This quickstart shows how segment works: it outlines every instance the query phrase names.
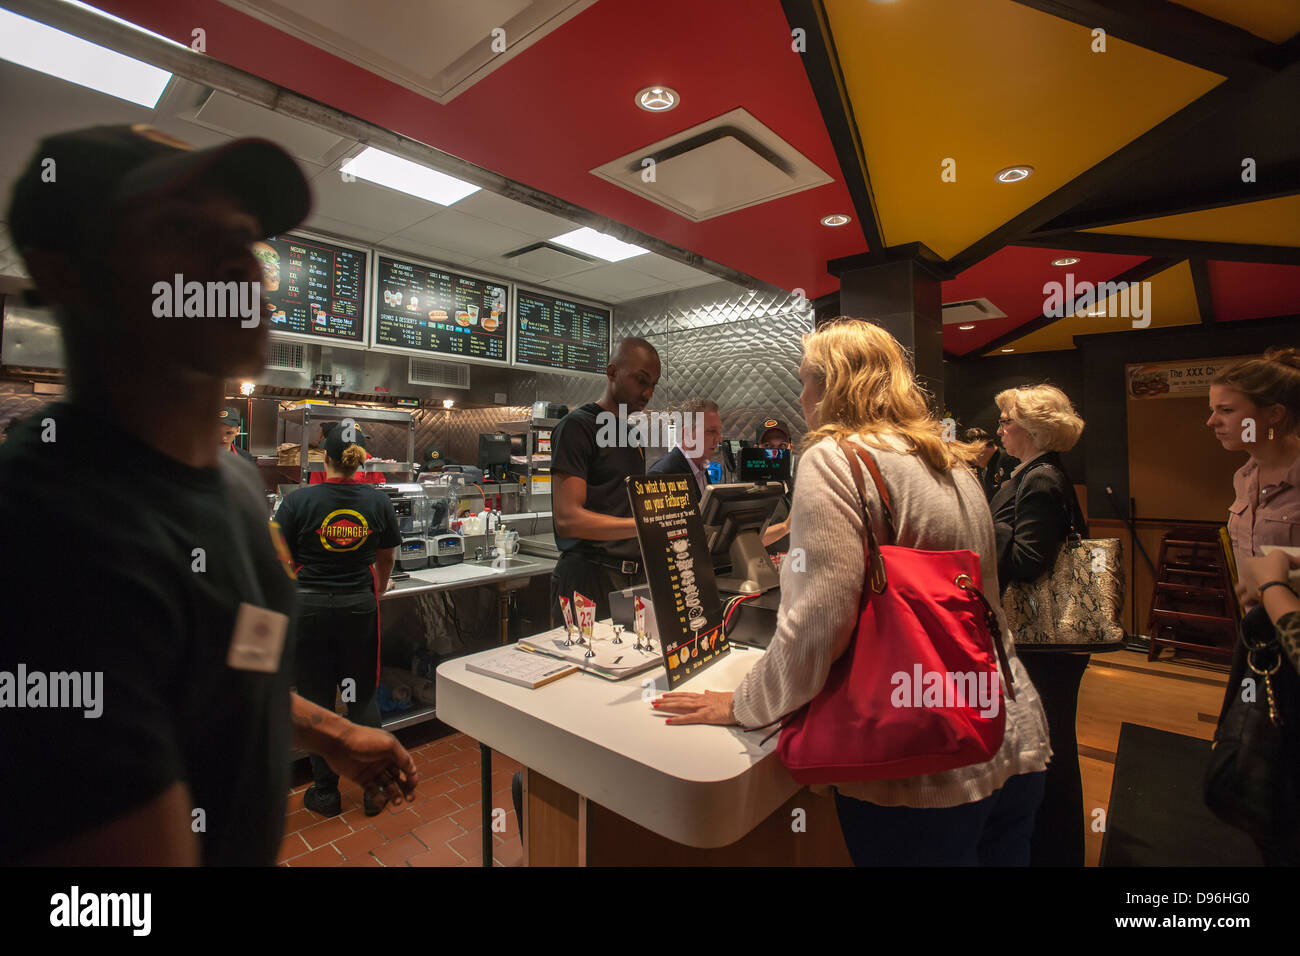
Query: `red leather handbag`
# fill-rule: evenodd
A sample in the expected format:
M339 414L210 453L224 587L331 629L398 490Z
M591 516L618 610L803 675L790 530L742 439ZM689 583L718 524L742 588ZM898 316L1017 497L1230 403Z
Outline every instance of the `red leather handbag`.
M996 616L982 593L979 555L969 550L938 552L877 544L865 504L865 488L859 460L868 467L878 491L892 539L894 535L893 502L872 456L852 442L839 442L851 465L863 509L867 535L864 541L865 574L859 618L848 648L832 666L822 692L784 722L777 752L793 778L803 784L819 784L913 777L989 761L1001 746L1005 725L1003 690L1014 701L1011 675Z

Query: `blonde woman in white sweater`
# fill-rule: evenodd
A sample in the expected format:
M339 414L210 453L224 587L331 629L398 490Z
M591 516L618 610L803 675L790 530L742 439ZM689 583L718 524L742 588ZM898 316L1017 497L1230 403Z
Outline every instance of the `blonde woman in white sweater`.
M895 545L937 551L968 549L980 555L983 593L1000 614L994 529L982 489L966 462L979 451L976 447L942 441L941 426L929 412L902 347L887 333L869 322L843 319L805 337L800 401L809 428L791 512L791 549L804 551L806 570L796 572L788 561L781 571L781 599L776 632L768 650L734 693L668 693L653 703L658 710L675 714L668 723L738 724L756 729L795 711L821 692L833 662L846 650L857 620L864 573L862 541L866 534L858 494L847 460L835 441L841 438L857 441L872 453L894 500ZM1005 735L1000 749L988 762L919 777L835 784L836 804L848 849L856 865L1027 865L1034 814L1042 797L1044 772L1051 754L1042 705L1002 625L1017 697L1006 701ZM878 541L891 540L874 484L867 481L867 509Z

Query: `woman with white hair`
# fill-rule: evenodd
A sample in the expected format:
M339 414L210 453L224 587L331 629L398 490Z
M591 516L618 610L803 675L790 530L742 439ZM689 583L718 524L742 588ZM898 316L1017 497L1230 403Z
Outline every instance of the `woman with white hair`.
M1007 453L1021 461L990 501L998 550L998 579L1004 590L1010 582L1034 582L1050 571L1072 530L1085 538L1088 532L1074 489L1063 467L1061 454L1075 446L1085 425L1061 390L1048 384L1002 391L994 399L1001 413L998 430ZM1045 708L1053 757L1047 773L1045 797L1035 820L1030 863L1034 866L1084 866L1085 821L1075 725L1079 689L1089 654L1067 646L1044 649L1017 646L1018 651Z

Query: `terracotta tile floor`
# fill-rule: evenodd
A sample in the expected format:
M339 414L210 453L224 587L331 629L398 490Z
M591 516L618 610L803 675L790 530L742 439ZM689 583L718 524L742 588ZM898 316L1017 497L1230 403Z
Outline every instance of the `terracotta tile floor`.
M301 783L290 792L286 814L285 833L277 862L285 866L477 866L481 864L480 756L478 742L455 732L417 745L398 734L415 758L420 777L414 804L405 802L372 818L364 815L360 788L346 779L340 782L343 814L328 818L306 809L302 802L308 783ZM522 861L522 848L511 798L511 777L521 766L503 754L492 753L492 807L505 810L505 832L493 834L495 866L519 866ZM294 767L302 779L304 762Z

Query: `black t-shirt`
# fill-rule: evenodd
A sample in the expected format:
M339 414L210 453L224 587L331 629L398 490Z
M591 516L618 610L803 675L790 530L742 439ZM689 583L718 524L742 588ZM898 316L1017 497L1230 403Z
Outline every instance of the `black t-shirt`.
M279 849L288 782L294 593L287 551L275 546L257 471L235 455L220 455L217 468L195 469L162 455L87 410L59 402L14 425L0 451L0 520L10 543L0 564L0 592L6 597L0 650L0 861L16 860L106 823L154 799L178 780L189 787L205 865L272 865ZM290 617L278 663L266 656L271 672L234 668L227 661L242 604ZM25 673L29 705L44 682L47 696L59 681L66 701L73 683L53 674L88 674L93 707L16 707L12 692L19 673Z
M294 558L299 586L336 589L342 591L374 590L375 584L371 569L379 549L397 547L401 542L398 520L389 496L370 484L331 479L325 482L296 490L284 499L275 518Z
M625 424L622 437L618 433L618 424L613 413L606 412L594 401L573 410L556 425L552 435L552 472L585 479L587 488L586 509L597 513L630 518L632 512L625 481L628 476L646 474L644 450L616 440L626 437L629 430ZM563 538L555 534L556 547L562 552L575 550L602 552L613 556L640 559L640 549L636 537L614 541L591 541L584 539ZM598 444L598 436L604 431L606 439L616 439Z

